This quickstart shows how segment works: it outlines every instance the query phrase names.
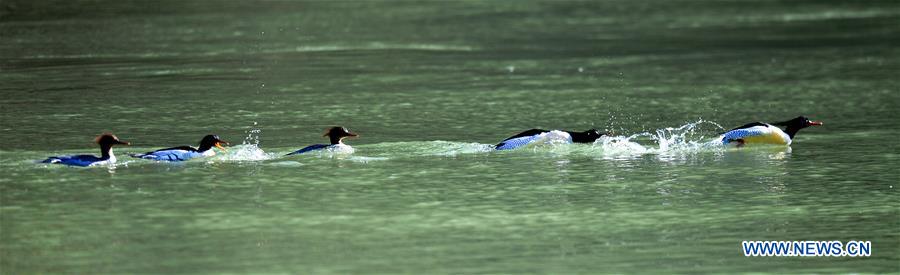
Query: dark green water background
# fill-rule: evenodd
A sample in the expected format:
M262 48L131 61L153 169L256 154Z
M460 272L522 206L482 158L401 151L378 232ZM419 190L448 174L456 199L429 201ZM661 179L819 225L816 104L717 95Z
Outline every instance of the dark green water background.
M0 9L0 273L500 273L843 272L900 273L900 149L897 145L900 95L900 1L343 1L321 2L265 1L3 1ZM799 115L825 121L825 126L802 131L791 148L712 149L697 145L727 128L753 121L779 121ZM872 258L749 258L742 255L741 240L870 240ZM593 128L615 132L618 142L493 153L486 146L521 130L537 127L580 130ZM194 142L211 132L240 145L211 159L173 165L133 160L123 154ZM33 162L58 153L97 153L90 139L107 130L135 145L116 149L121 162L115 167L77 168L41 165ZM345 125L363 136L350 142L357 150L352 156L314 155L284 158L280 155L322 140L321 131L332 125Z

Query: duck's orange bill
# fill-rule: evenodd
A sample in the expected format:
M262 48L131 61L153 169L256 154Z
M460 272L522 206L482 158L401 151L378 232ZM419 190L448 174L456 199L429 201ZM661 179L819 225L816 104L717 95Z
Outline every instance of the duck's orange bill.
M814 126L819 126L823 125L823 122L819 121L811 121L810 120L809 125Z
M216 147L225 151L226 151L228 150L224 147L223 147L221 142L216 142L215 144L215 148Z

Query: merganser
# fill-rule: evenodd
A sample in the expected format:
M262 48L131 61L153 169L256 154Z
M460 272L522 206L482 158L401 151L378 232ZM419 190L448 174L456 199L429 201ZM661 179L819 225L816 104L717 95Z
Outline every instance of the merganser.
M228 142L222 140L216 135L207 135L201 140L198 149L190 146L182 146L162 149L141 154L132 154L131 157L160 161L183 161L198 157L206 157L213 156L217 153L211 149L215 147L226 150L221 144L228 144Z
M349 131L349 129L340 126L336 126L329 129L322 137L329 137L331 144L316 144L305 147L301 149L288 154L287 155L303 154L304 153L325 149L329 149L343 152L352 153L354 149L348 145L347 145L342 142L343 139L349 137L357 137L358 135Z
M719 138L723 145L734 144L739 147L749 144L764 144L791 145L792 140L797 132L805 127L824 125L819 121L812 121L803 116L786 121L770 124L759 122L750 123L733 129L721 135ZM786 126L784 131L777 126Z
M559 130L530 129L505 139L495 146L495 150L506 150L515 149L530 144L555 143L560 143L564 144L573 143L592 143L605 134L595 129L591 129L583 132L578 132Z
M95 138L95 142L101 146L101 156L97 157L93 155L78 155L58 156L50 157L42 161L42 163L59 164L84 167L98 165L112 164L116 162L116 158L111 148L115 145L130 145L130 143L121 141L114 135L110 134L104 134Z

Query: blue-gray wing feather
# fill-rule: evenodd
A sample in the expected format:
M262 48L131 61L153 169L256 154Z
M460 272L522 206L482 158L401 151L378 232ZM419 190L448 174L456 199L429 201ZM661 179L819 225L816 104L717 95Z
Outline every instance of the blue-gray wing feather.
M331 145L321 144L314 144L288 154L286 155L291 155L307 153L307 152L319 150L324 149L329 147Z

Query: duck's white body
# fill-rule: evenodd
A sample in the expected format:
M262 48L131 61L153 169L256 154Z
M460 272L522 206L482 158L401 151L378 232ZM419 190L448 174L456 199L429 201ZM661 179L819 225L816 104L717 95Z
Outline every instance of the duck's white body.
M728 145L734 143L741 143L740 140L744 144L764 144L789 145L793 142L790 136L780 128L769 124L764 124L762 125L757 125L745 128L734 129L720 136L719 138L723 145Z
M117 162L117 159L111 148L111 150L109 152L109 157L108 159L92 163L88 166L90 166L109 165L114 164Z
M328 151L337 154L352 154L356 151L355 150L354 148L341 142L342 143L335 144L328 147Z

